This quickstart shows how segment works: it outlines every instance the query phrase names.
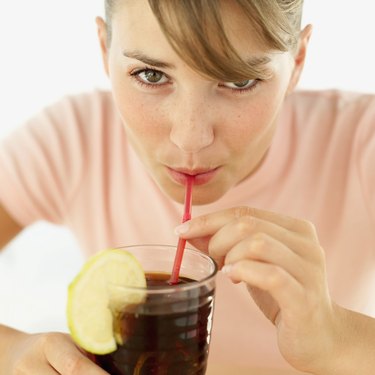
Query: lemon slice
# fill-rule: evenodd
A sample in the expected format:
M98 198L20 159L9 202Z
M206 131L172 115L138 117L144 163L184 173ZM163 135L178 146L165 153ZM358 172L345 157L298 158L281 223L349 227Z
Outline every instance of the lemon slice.
M145 274L139 262L133 255L126 251L118 249L109 249L102 251L89 259L69 286L67 304L67 318L69 330L74 341L83 349L93 354L106 354L116 350L117 346L113 325L113 316L115 312L123 309L126 304L134 304L141 303L145 297L145 292L141 290L130 292L121 288L125 286L146 287Z

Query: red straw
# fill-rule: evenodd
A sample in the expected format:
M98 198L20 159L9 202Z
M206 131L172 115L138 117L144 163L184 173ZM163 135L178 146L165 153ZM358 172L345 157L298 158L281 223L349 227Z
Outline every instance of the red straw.
M179 238L171 277L169 283L173 285L178 283L180 270L184 251L186 243L186 239ZM186 221L191 219L192 195L192 189L194 180L194 176L187 175L187 180L185 194L184 215L183 213L182 224Z

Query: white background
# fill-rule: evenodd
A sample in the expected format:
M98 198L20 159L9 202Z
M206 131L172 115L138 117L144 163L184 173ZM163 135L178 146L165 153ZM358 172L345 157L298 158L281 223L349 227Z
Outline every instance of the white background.
M103 15L103 0L24 0L12 1L0 0L0 139L41 108L64 95L108 86L102 67L96 35L95 15ZM26 230L0 254L0 322L32 332L43 330L66 330L65 313L66 286L81 266L82 259L74 239L65 229L44 223L39 223ZM354 3L340 0L307 0L305 5L304 24L312 23L314 27L306 67L299 87L316 89L335 88L371 92L375 91L375 55L373 51L375 31L371 0L358 0Z

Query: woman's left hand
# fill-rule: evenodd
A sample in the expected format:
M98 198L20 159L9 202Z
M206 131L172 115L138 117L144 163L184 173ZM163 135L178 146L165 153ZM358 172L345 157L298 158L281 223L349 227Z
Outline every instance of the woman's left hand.
M315 228L310 222L274 213L246 207L238 207L195 218L177 228L176 232L194 246L208 253L221 264L225 264L223 270L234 283L245 282L253 298L266 317L276 326L280 351L288 362L297 369L308 371L320 367L320 362L324 362L327 356L332 356L335 342L339 334L336 322L336 306L331 300L327 284L324 252L319 242Z

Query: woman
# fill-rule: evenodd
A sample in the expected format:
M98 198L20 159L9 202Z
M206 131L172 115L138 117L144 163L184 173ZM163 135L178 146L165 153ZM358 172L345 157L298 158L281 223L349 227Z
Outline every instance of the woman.
M119 0L106 2L107 20L97 20L104 65L112 86L112 93L98 92L68 98L46 109L3 143L0 150L0 175L1 229L0 242L3 246L24 227L37 220L44 219L71 227L87 256L106 247L137 243L176 242L173 228L180 218L186 175L195 175L193 220L176 228L176 234L187 239L191 245L210 254L224 267L218 278L216 313L210 355L211 362L228 364L288 366L315 374L370 374L375 366L370 350L375 344L375 307L371 302L374 268L373 260L374 188L375 137L373 130L375 107L374 96L335 92L294 92L304 64L311 26L300 29L302 1L195 1ZM30 335L2 326L0 367L4 373L57 374L104 374L78 351L67 335L57 333Z

